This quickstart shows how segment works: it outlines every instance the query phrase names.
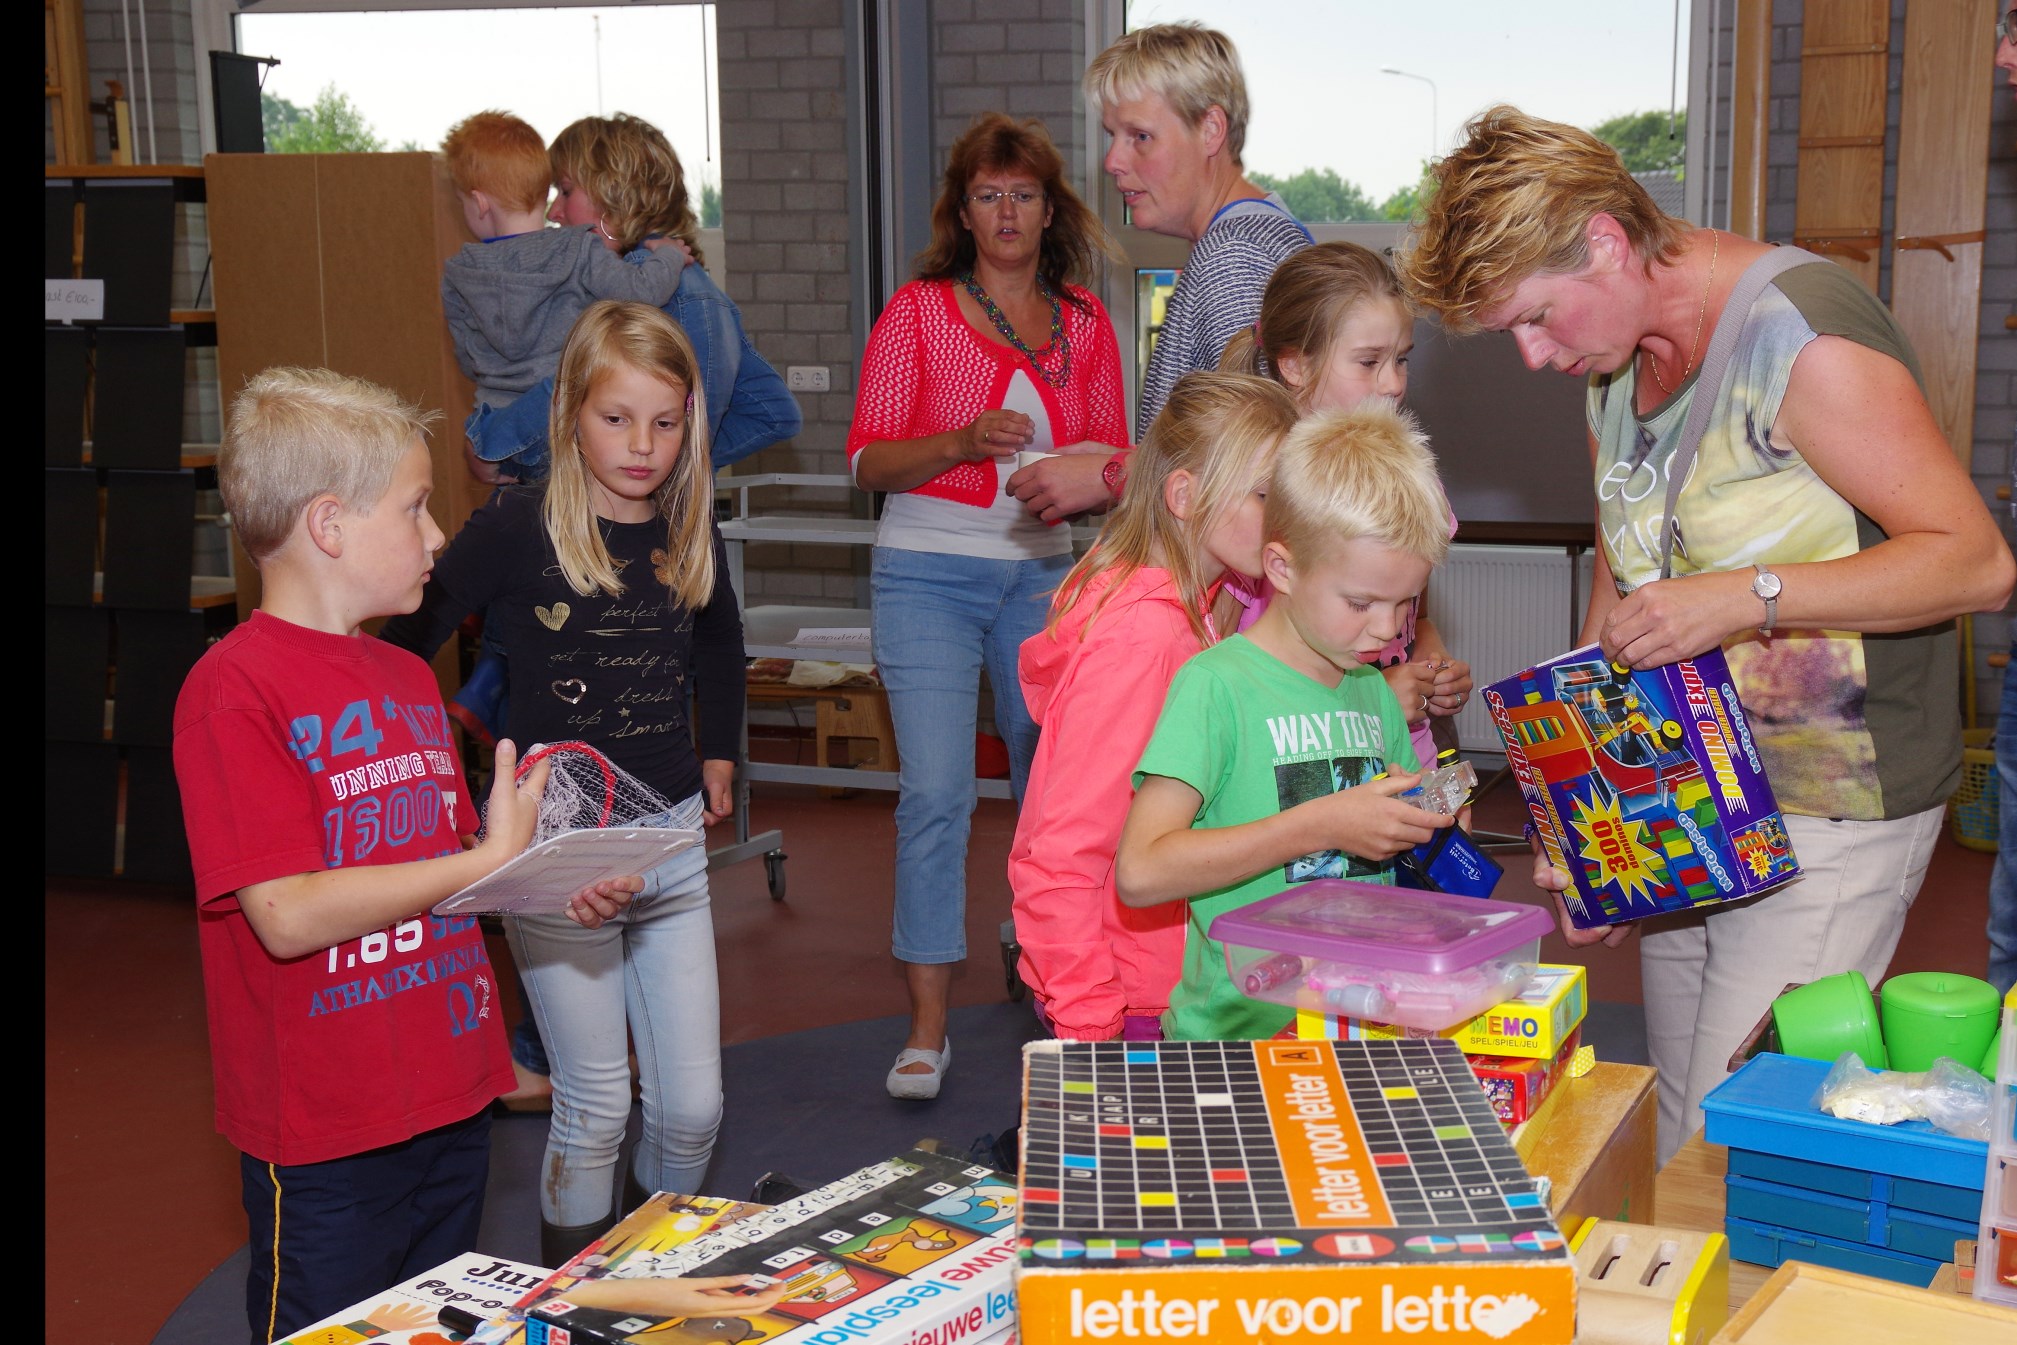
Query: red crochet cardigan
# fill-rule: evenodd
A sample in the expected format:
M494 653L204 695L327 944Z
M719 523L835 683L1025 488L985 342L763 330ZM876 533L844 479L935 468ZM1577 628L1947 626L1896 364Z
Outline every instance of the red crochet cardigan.
M1127 447L1125 404L1117 343L1107 311L1090 292L1072 285L1067 292L1086 306L1063 301L1060 315L1071 350L1072 369L1064 388L1051 388L1017 351L986 338L966 321L955 300L954 280L919 280L898 290L875 324L864 355L854 416L846 446L849 462L868 443L925 437L967 426L981 411L1001 408L1017 367L1029 375L1047 410L1055 444L1062 446L1090 440L1123 448ZM1001 488L995 460L957 464L910 492L986 508Z

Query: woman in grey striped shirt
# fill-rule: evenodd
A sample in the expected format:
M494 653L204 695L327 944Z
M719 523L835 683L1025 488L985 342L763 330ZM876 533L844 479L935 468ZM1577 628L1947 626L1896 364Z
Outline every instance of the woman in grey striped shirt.
M1166 310L1136 409L1135 439L1140 440L1178 378L1187 371L1216 369L1226 341L1256 318L1267 282L1279 261L1311 243L1311 236L1279 199L1246 179L1241 159L1249 106L1237 50L1222 33L1189 22L1150 26L1127 34L1094 59L1083 80L1111 142L1104 161L1137 228L1189 240L1192 247ZM1047 458L1010 476L1007 489L1046 522L1102 507L1121 496L1126 451L1108 458Z

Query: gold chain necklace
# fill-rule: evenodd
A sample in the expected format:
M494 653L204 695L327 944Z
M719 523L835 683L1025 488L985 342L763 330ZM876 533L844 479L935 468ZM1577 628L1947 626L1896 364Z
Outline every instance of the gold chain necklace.
M1712 255L1688 362L1679 377L1679 382L1684 383L1693 370L1696 356L1699 352L1701 339L1719 251L1720 236L1712 230ZM1660 377L1656 358L1650 350L1645 353L1655 381L1664 396L1670 397L1673 391Z

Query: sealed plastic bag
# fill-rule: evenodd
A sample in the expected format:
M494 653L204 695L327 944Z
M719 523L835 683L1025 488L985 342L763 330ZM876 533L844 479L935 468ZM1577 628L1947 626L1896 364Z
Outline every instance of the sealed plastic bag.
M1845 1053L1833 1064L1813 1101L1818 1110L1839 1118L1886 1125L1922 1118L1943 1132L1970 1139L1987 1140L1990 1126L1991 1087L1979 1073L1943 1056L1924 1072L1871 1071L1855 1052Z

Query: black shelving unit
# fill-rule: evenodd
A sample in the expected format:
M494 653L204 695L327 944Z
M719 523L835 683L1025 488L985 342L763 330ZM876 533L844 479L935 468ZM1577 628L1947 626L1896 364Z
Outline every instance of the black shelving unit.
M45 324L45 872L186 883L191 873L171 759L173 705L183 678L210 641L237 619L232 582L192 575L199 489L214 486L214 451L182 442L187 350L216 341L214 313L170 308L176 207L205 199L201 167L95 165L46 168L45 254L50 278L94 278L105 284L102 321Z

